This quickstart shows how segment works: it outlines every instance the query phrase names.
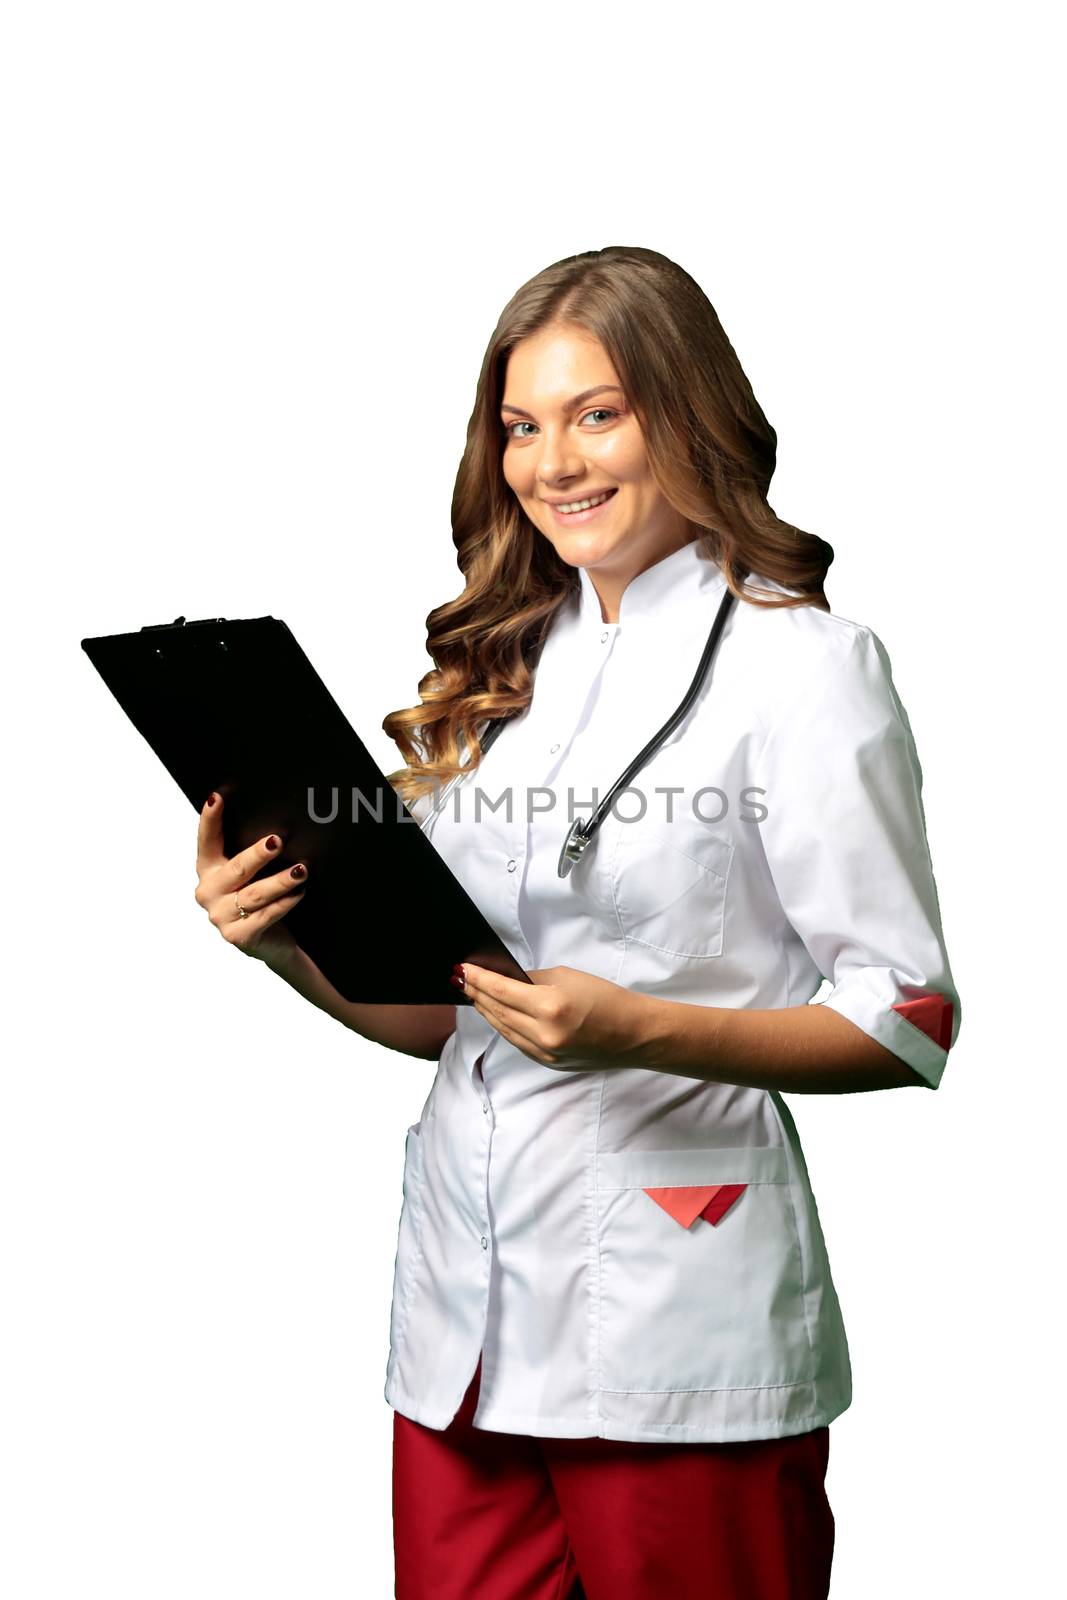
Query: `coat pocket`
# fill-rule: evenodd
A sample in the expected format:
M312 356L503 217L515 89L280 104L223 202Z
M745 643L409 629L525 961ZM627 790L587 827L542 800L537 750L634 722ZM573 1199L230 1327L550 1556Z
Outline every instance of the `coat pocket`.
M803 1264L785 1149L770 1147L723 1147L676 1151L635 1151L597 1156L597 1187L600 1258L600 1376L604 1390L654 1392L760 1387L810 1381L816 1364L806 1321Z
M612 884L617 916L628 942L648 946L673 957L705 959L723 954L727 885L735 845L694 816L680 815L671 823L618 822L618 835L612 859Z

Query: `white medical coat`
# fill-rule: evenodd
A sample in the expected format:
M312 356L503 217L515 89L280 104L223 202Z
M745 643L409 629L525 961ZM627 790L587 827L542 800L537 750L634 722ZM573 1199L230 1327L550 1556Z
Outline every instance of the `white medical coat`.
M693 542L661 559L627 584L616 623L605 623L590 576L555 617L537 666L532 704L500 733L479 769L413 808L427 835L525 969L569 965L653 996L719 1007L788 1007L808 1003L828 978L824 1004L840 1012L937 1087L960 1022L925 834L919 761L883 646L869 628L810 606L773 610L736 602L698 700L615 807L567 879L556 872L570 817L588 812L677 706L692 679L725 586L721 571ZM451 1421L483 1355L475 1427L546 1436L708 1442L787 1436L827 1424L851 1403L851 1369L843 1322L797 1128L780 1093L634 1067L554 1070L521 1053L469 1005L460 1005L419 1122L407 1134L385 1397L402 1414L438 1430Z

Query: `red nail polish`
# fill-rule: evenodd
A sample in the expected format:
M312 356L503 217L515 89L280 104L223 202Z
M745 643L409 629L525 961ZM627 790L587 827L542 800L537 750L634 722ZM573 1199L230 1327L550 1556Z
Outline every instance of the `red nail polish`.
M210 808L214 806L218 797L213 790L207 798L206 804Z
M267 849L272 851L278 848L278 839L272 835L266 839L265 844Z

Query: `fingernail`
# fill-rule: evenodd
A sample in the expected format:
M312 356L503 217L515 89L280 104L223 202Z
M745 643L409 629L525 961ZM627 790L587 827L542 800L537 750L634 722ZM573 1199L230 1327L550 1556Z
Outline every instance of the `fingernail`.
M279 841L275 836L271 835L266 839L265 844L266 848L273 851L278 848Z
M303 879L306 875L306 868L301 864L296 864L291 868L290 873L291 877L295 879Z
M213 791L208 795L206 803L209 808L215 805L217 798L217 794Z
M462 964L456 963L453 968L453 975L458 979L461 986L465 988L466 977L465 970Z
M461 977L454 973L452 973L449 979L450 983L459 989L465 992L465 984Z

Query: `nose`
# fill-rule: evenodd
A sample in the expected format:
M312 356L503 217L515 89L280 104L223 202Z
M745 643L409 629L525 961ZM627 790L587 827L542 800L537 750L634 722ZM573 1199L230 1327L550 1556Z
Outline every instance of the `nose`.
M547 429L542 433L540 451L536 469L536 478L539 488L546 490L556 490L584 474L586 467L583 457L566 430L557 433Z
M558 452L550 457L546 451L538 465L536 477L539 488L543 491L557 491L577 480L581 480L586 474L585 463L578 454Z

